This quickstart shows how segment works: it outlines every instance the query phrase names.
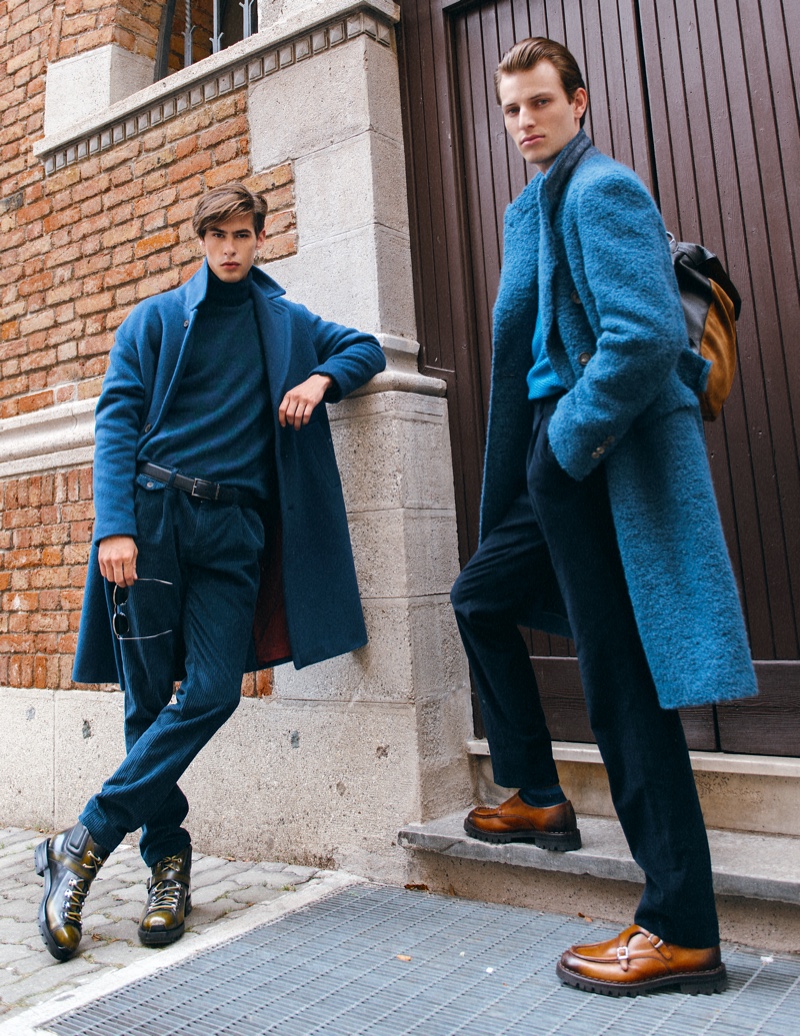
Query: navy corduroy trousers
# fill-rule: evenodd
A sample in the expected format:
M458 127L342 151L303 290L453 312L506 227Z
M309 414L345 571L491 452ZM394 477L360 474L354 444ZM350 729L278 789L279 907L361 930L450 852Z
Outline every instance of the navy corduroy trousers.
M181 826L188 812L188 801L178 786L179 779L200 750L232 714L238 705L259 584L259 565L264 543L264 525L257 510L198 499L138 476L135 502L137 526L137 582L128 590L117 591L117 601L123 601L124 621L117 621L125 682L125 759L86 806L80 818L96 842L110 851L129 833L141 828L140 851L148 867L189 845L189 834ZM174 682L180 656L185 656L185 674L173 699ZM113 588L109 585L109 602L112 607Z
M532 403L532 432L527 461L527 490L516 499L503 521L487 536L454 585L451 598L477 691L489 743L495 782L509 788L544 788L559 782L535 676L516 622L526 611L552 561L573 633L591 726L607 770L613 802L633 857L645 873L645 889L634 920L666 941L685 947L702 948L718 945L719 935L707 838L680 716L661 708L638 633L619 555L603 464L582 481L573 480L556 462L546 432L558 396Z

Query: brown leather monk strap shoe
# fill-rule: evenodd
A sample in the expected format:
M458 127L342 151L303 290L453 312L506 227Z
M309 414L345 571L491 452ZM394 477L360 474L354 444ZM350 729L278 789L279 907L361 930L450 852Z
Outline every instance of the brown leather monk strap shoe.
M496 807L480 806L470 811L463 825L468 835L486 842L499 843L520 842L531 843L541 848L558 851L567 851L581 849L581 838L572 804L568 801L551 807L539 808L532 807L523 802L518 793Z
M581 990L615 996L633 996L667 987L676 987L686 994L723 992L727 984L725 965L721 963L720 946L707 949L689 949L666 943L638 925L632 925L611 940L599 944L574 946L563 954L555 969L562 982Z
M82 934L81 914L84 901L93 880L110 853L95 843L85 826L80 823L40 843L35 850L35 866L37 874L44 877L44 894L38 914L38 926L46 947L53 957L62 962L71 958L77 950Z
M138 929L139 940L146 946L162 946L176 941L184 934L185 918L192 910L190 884L192 850L190 844L181 853L163 858L152 867L151 876L147 884L148 896Z

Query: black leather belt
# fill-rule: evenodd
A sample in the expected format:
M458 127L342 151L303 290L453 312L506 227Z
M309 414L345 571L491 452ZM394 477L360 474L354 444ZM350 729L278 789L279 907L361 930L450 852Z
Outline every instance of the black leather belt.
M151 463L145 463L138 468L139 472L164 484L175 487L191 496L206 500L222 503L232 503L245 507L260 508L265 502L253 494L202 479L188 477Z

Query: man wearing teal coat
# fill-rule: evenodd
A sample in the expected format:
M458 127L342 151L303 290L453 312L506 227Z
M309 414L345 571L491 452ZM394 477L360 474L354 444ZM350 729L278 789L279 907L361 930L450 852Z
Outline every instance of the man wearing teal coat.
M540 171L505 213L503 270L495 309L492 384L481 517L481 545L453 587L452 600L479 697L497 783L520 791L498 807L473 808L464 824L470 836L492 842L525 841L564 852L581 846L574 810L561 789L535 679L517 623L574 638L589 717L606 768L613 800L631 852L645 873L645 889L632 925L609 942L570 948L556 967L562 981L586 991L628 996L665 986L710 993L725 988L707 839L677 707L751 696L756 687L737 591L724 541L709 472L696 392L704 387L708 364L691 353L663 220L636 174L596 151L582 129L588 99L580 71L571 53L556 42L536 37L513 46L499 65L495 81L507 129L523 157Z
M77 682L119 682L125 693L126 759L85 807L77 824L38 845L35 866L46 881L38 925L48 951L61 962L74 956L81 938L81 907L99 867L127 833L141 829L140 850L152 873L138 934L144 945L164 945L181 937L190 905L191 840L182 826L189 806L177 783L190 762L238 706L243 672L290 659L297 668L364 646L366 637L341 487L324 403L339 401L385 367L384 355L374 337L324 320L284 298L282 288L253 264L265 236L266 203L239 183L209 191L198 204L192 221L207 260L184 286L140 303L119 328L97 409L94 472L95 526L73 677Z

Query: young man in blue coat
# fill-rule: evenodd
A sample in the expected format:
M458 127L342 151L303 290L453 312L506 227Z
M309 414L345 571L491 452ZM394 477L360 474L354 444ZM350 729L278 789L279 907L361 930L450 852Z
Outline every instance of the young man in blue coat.
M141 828L140 851L152 872L138 934L145 946L165 945L181 937L190 907L191 840L183 825L189 805L177 782L192 760L238 706L243 672L291 659L297 668L364 646L366 637L338 472L324 402L336 402L384 369L385 359L375 337L325 321L284 298L282 288L253 264L265 236L266 203L239 183L209 191L198 204L192 221L207 261L184 286L140 303L119 328L97 409L94 472L95 526L73 677L78 682L118 682L124 691L126 759L88 803L74 826L42 842L35 851L36 869L45 881L38 926L49 952L61 962L73 956L80 942L82 905L101 864L127 834Z
M452 600L479 697L497 783L520 791L500 806L473 808L464 824L470 836L492 842L526 841L555 851L579 849L581 842L572 806L561 789L534 675L517 623L574 638L590 721L607 770L613 801L633 856L645 873L645 889L632 925L611 941L568 949L556 969L563 982L588 991L627 996L666 986L713 993L725 987L707 838L677 707L751 696L757 690L739 602L710 478L696 392L703 387L709 366L691 353L665 229L654 203L634 173L595 150L582 129L588 98L580 71L571 53L556 42L536 37L517 44L502 58L495 79L508 133L525 159L540 171L505 213L503 270L495 309L492 385L483 492L480 547L453 587Z

